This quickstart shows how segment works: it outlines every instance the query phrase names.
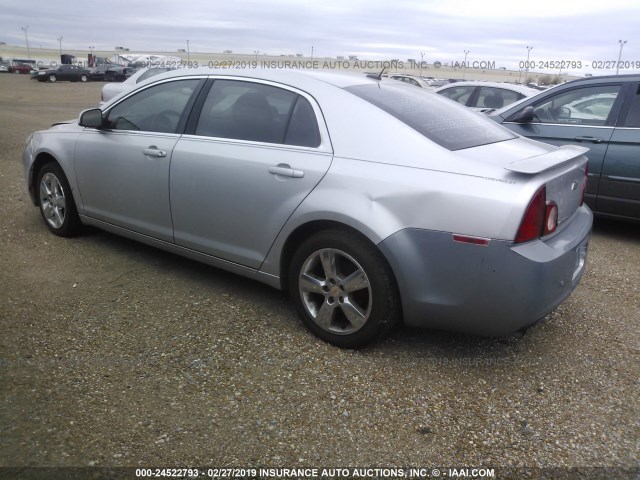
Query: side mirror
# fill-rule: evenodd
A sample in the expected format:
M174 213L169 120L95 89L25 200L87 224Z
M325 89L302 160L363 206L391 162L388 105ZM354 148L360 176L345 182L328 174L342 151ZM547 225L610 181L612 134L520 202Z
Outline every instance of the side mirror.
M523 109L517 112L506 120L510 122L521 123L529 123L533 121L534 117L534 110L532 106L528 106Z
M95 128L101 128L103 125L102 109L90 109L82 112L79 117L79 125L84 127Z

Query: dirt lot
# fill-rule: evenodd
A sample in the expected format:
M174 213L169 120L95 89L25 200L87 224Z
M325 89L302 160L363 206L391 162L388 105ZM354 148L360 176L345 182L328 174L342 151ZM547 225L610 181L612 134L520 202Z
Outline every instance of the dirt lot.
M600 221L595 224L588 266L582 283L565 304L520 339L499 340L406 329L390 340L363 351L342 351L320 342L305 330L282 293L242 278L96 230L70 241L49 234L36 208L30 204L23 179L21 152L27 135L56 121L76 117L81 109L97 105L102 83L39 84L22 75L0 74L0 207L2 222L0 272L0 466L347 466L419 466L640 467L640 225Z

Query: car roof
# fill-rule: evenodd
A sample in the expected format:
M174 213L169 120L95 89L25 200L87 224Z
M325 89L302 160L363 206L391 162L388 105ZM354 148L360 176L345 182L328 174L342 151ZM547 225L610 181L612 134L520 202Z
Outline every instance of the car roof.
M374 84L379 80L367 77L357 72L337 72L330 70L274 69L253 68L249 69L218 69L203 67L197 68L183 68L159 74L149 79L153 81L186 76L194 76L209 75L243 77L277 82L300 88L319 82L327 83L340 88L359 85Z
M596 83L602 83L609 82L613 80L618 81L626 81L631 82L636 81L640 81L640 74L624 74L622 75L608 75L588 77L572 80L562 84L563 85L572 84L589 83L587 84Z

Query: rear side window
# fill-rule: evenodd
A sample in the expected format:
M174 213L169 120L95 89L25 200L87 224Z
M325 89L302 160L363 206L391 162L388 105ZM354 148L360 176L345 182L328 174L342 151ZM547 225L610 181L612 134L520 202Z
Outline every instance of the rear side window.
M211 88L205 101L197 124L195 134L205 136L270 143L317 147L320 143L320 137L314 111L309 102L303 97L288 90L258 83L232 80L216 80Z
M448 88L438 92L437 93L445 97L455 101L464 105L467 103L475 88L475 86L460 86Z
M421 89L410 89L400 86L381 83L348 87L344 89L371 103L404 123L435 143L450 150L458 150L507 140L514 139L516 135L487 118L460 105L456 105L439 96Z
M511 104L524 97L523 94L509 90L500 88L486 87L480 87L479 93L475 107L485 108L498 109Z
M320 144L320 135L314 111L308 100L301 96L298 96L289 124L285 138L284 144L309 147L318 147Z
M640 86L638 86L632 100L629 105L629 109L624 122L622 126L626 127L635 128L640 128Z

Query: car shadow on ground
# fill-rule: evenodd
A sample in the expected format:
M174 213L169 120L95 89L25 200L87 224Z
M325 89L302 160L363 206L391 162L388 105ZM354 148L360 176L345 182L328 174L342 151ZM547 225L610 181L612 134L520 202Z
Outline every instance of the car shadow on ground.
M312 335L303 325L287 293L272 288L257 281L235 274L132 240L91 227L87 227L79 239L101 249L113 250L116 256L122 255L125 259L132 259L141 265L157 270L159 274L170 276L177 284L187 282L214 295L222 291L230 292L248 302L255 302L285 314L282 318L274 321L289 321L293 323L286 328L294 327L301 337L299 341L323 342ZM476 361L512 355L532 341L531 335L522 332L503 337L483 337L452 332L409 327L401 325L390 338L353 352L357 354L380 356L394 355L401 351L405 355L417 358L472 358ZM530 331L539 327L535 324Z

